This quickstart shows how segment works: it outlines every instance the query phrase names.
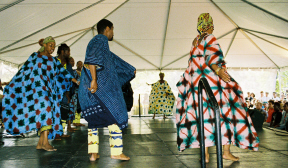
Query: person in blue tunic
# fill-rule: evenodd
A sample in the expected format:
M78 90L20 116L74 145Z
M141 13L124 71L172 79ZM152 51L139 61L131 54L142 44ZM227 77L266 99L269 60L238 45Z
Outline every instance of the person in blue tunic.
M114 28L112 22L102 18L97 24L98 35L92 38L87 47L84 65L81 74L81 81L79 87L79 99L83 116L88 123L88 153L91 154L90 160L94 161L99 158L98 151L99 141L98 132L98 128L108 127L110 135L110 140L111 158L114 159L127 160L131 159L123 153L122 134L122 130L128 126L128 115L121 87L127 82L131 80L135 77L136 69L113 53L109 49L108 41L112 41L114 35L113 30Z
M43 149L47 151L57 151L49 144L48 139L54 139L57 133L58 134L62 135L63 129L60 123L61 118L60 107L60 103L63 97L63 94L70 89L70 85L71 79L75 84L78 81L72 77L67 70L65 70L57 58L51 56L55 48L55 40L50 36L46 38L39 40L39 44L42 46L39 51L32 54L12 79L10 83L4 89L4 95L2 105L3 119L7 133L14 135L18 135L29 132L36 129L40 137L36 149Z

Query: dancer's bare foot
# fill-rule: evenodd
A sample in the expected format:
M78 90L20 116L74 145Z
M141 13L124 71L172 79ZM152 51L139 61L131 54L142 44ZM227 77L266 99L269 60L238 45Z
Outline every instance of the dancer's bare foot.
M36 148L37 150L41 150L42 148L42 146L38 144L37 144Z
M78 126L86 126L84 124L78 123Z
M223 159L235 161L239 161L239 157L236 157L229 152L230 153L227 152L226 154L224 151L223 158Z
M123 154L117 155L111 155L112 160L113 159L124 160L130 160L130 157L129 157L122 153Z
M90 161L95 161L100 158L100 155L97 153L92 153L90 159Z
M56 149L52 146L49 144L45 144L47 145L43 145L42 148L43 149L47 151L57 151L57 149Z
M71 125L75 126L79 126L79 124L78 123L74 123Z

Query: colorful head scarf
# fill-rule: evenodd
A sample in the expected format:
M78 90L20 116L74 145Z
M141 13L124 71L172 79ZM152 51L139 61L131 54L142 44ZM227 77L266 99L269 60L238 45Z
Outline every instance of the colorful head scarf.
M43 42L43 44L46 44L50 42L55 42L54 38L51 36L49 36L45 38ZM42 47L37 51L42 52L44 51L44 46L40 46Z
M201 36L204 32L205 32L211 28L215 27L214 26L213 24L213 20L209 13L203 13L198 17L197 30Z

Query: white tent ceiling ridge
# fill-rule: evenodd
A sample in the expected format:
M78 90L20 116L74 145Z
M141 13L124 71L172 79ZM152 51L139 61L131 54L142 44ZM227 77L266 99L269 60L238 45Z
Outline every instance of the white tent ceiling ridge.
M104 1L105 0L99 0L99 1L92 4L80 10L78 10L78 11L71 14L53 23L35 32L20 39L6 46L1 48L0 51L2 51L22 41L32 36L49 28L70 18L90 8Z
M161 70L166 67L176 62L189 55L191 53L189 52L185 54L172 61L164 66L163 66ZM237 32L238 29L236 28L234 29L233 29L230 31L224 34L217 38L218 40L226 36L235 31Z
M254 30L248 29L241 27L239 28L242 29L246 31L247 32L252 32L261 34L273 37L280 38L288 40L288 37L281 36L273 34L271 34L267 33Z
M158 67L154 64L149 61L139 54L129 48L121 43L115 39L113 41L116 43L130 52L139 57L148 63L155 67L159 70L161 68Z
M91 27L88 28L82 29L71 32L56 36L53 38L55 39L66 36L72 34L76 33L80 31L81 31L80 33L75 35L75 36L72 37L65 41L68 41L76 37L84 32L88 29L91 29ZM32 43L22 46L8 50L0 52L0 55L6 53L17 50L27 47L37 44L39 43L37 42L33 42L35 43Z
M127 0L125 1L116 8L106 15L103 19L105 19L116 11L129 1L130 0ZM97 24L96 22L92 27L94 28Z
M55 47L57 47L63 43L65 43L81 35L82 33L83 35L86 31L91 29L92 28L88 28L75 35L67 39L61 43L60 43Z
M163 58L164 53L165 45L167 34L168 25L169 21L169 18L171 6L171 0L169 0L168 11L167 10L168 14L167 12L166 24L164 32L164 37L162 45L161 57L160 62L160 69L162 68Z
M248 31L243 30L246 32L256 37L269 43L283 49L288 51L288 49L284 47L279 45L272 42L257 35L255 35L255 34Z
M86 30L81 36L72 43L69 47L71 47L83 37L90 31L93 31L91 27L90 29Z
M16 5L21 2L25 0L18 0L16 1L1 8L0 7L0 12L1 12L15 5Z
M262 11L270 15L279 19L283 21L288 22L288 20L275 14L268 11L250 2L246 0L241 0L244 2Z
M281 68L266 54L253 40L245 33L246 32L241 29L239 29L242 33L242 35L243 33L245 37L253 44L254 44L254 46L258 48L272 63L279 69Z
M212 1L214 0L209 0L226 16L226 19L227 17L230 21L231 22L232 22L234 26L236 26L237 29L240 30L240 31L250 42L264 54L279 70L281 68L266 54L253 40L245 33L246 32L242 30L236 23L236 22L233 21L220 7L214 2Z

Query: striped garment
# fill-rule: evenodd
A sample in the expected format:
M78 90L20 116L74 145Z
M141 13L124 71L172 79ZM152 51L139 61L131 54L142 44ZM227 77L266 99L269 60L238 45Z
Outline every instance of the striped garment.
M79 101L81 106L82 114L85 119L88 123L88 128L97 128L106 127L112 124L117 124L120 129L126 128L128 125L128 117L127 110L122 91L121 87L127 82L134 78L134 74L135 68L126 62L110 51L108 43L108 39L105 35L99 34L92 39L89 43L87 47L85 59L84 66L81 73L81 77L79 89ZM91 65L95 65L97 68L97 85L98 87L96 93L92 94L88 89L92 80L91 75L89 68L87 64Z
M259 144L259 138L254 128L246 106L241 88L235 80L231 76L231 81L227 83L220 79L210 67L214 64L218 65L219 67L226 68L225 63L221 49L215 37L211 34L205 36L201 42L197 47L192 47L190 54L189 64L177 85L179 92L177 103L176 117L177 131L177 140L178 150L182 151L188 148L199 148L200 144L200 140L198 134L197 124L198 118L198 84L201 77L205 77L208 81L220 107L222 145L232 144L241 148L257 151ZM205 145L207 147L215 145L215 138L214 134L215 130L214 117L214 113L205 92L203 94L203 101Z

